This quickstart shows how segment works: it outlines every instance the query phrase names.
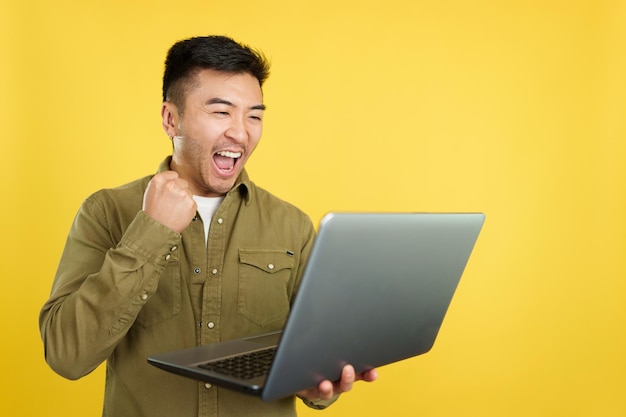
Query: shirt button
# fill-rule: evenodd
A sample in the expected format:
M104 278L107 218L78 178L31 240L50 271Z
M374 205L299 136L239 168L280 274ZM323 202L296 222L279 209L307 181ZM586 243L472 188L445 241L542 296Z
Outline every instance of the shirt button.
M211 272L214 276L215 275L218 273L218 269L214 268L214 270L213 268Z
M177 245L175 245L171 247L170 251L172 251L172 252L177 250Z
M275 265L271 263L267 265L268 269L273 270L275 267Z
M194 268L194 273L196 274L200 274L201 270L200 268Z
M169 253L165 255L165 260L168 261L171 257L171 253L170 255Z
M223 220L222 218L218 218L217 221L218 224L223 224Z
M209 383L205 383L205 388L207 389L209 389L213 386Z
M213 329L215 327L215 323L213 322L209 322L208 321L207 326L209 329Z
M148 299L148 294L144 293L141 295L141 299L144 301Z

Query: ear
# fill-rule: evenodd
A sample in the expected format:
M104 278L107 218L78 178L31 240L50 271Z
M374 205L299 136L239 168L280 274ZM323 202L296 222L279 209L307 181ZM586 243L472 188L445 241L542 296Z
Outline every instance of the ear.
M176 107L173 103L169 102L163 102L161 111L162 121L162 126L166 134L171 138L178 134L177 129L179 117L178 111Z

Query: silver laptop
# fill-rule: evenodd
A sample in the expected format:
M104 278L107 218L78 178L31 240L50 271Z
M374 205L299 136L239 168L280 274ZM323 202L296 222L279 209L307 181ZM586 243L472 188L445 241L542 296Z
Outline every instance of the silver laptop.
M433 345L449 305L484 221L483 213L330 213L323 218L295 300L283 331L155 355L148 358L149 363L167 371L259 396L266 401L282 398L316 385L324 379L338 380L344 364L351 364L360 372L428 352Z

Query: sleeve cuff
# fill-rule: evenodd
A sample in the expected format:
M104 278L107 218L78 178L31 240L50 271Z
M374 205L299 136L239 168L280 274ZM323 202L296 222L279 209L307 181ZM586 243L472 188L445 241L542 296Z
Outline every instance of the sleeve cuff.
M129 249L138 256L143 258L147 261L165 267L168 259L171 255L172 251L179 243L181 235L178 233L164 226L152 218L143 211L140 211L129 226L119 244Z
M306 398L298 396L303 402L307 407L318 410L322 410L330 406L331 405L338 399L339 395L334 395L331 399L327 400L318 399L312 400L310 400Z

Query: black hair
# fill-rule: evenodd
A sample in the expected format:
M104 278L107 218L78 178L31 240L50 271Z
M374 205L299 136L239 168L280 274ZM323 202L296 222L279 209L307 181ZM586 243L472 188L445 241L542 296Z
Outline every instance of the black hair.
M254 76L261 87L269 75L269 62L262 53L225 36L206 36L191 38L177 42L170 49L166 57L163 81L163 101L171 101L182 111L185 93L192 85L192 78L197 72L203 69L209 69L231 73L248 73Z

